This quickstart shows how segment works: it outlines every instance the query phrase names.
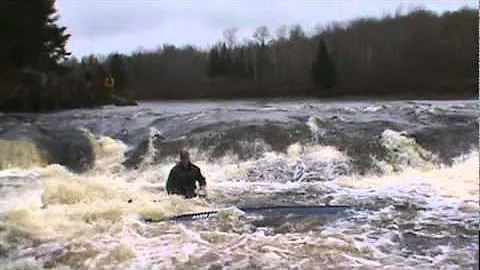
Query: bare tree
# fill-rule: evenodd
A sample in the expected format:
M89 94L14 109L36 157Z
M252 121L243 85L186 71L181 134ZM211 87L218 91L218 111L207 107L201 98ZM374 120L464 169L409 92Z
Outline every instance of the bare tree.
M268 42L266 41L271 38L269 31L267 27L268 26L259 26L254 33L253 38L256 39L257 43L258 43L263 46L264 45Z
M276 36L279 41L285 41L287 38L287 27L284 25L283 25L279 27L276 32Z
M324 25L320 24L316 24L314 28L314 35L321 35L326 29L326 27Z
M290 29L290 37L288 37L292 40L299 40L305 38L305 33L303 29L300 24L294 24Z
M237 36L238 28L236 27L232 27L234 28L230 28L223 31L223 36L229 48L234 48L237 42Z

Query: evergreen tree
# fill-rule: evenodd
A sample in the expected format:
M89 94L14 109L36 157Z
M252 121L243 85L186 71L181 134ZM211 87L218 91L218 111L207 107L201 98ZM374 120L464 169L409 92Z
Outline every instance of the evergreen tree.
M230 73L230 62L231 64L230 58L230 54L228 49L225 43L222 43L221 49L220 52L221 59L220 64L220 72L222 75L226 75Z
M120 93L124 94L125 87L128 83L128 79L124 61L124 60L121 54L115 53L109 57L109 70L115 81L115 89L116 93Z
M212 77L218 76L220 73L220 61L221 61L218 49L215 45L210 51L209 56L209 76Z
M326 90L328 90L334 87L336 83L336 73L334 64L327 49L325 42L322 38L318 44L317 56L312 66L312 76L316 84Z
M56 107L58 103L57 97L49 80L51 76L62 74L65 68L59 63L70 54L64 49L69 36L66 32L66 27L59 27L56 23L59 17L55 8L55 0L37 0L35 1L0 1L0 82L3 86L0 92L3 99L0 103L0 109L14 110L16 109L37 111L42 109Z
M268 48L270 48L265 45L265 43L261 43L256 50L256 69L255 67L256 73L256 80L262 82L265 78L269 71L270 73L269 66L269 61Z
M66 43L70 35L65 33L66 29L55 24L59 17L54 6L55 0L37 0L35 1L0 1L0 52L1 68L18 69L28 66L37 70L44 71L59 67L59 61L70 55L65 49Z

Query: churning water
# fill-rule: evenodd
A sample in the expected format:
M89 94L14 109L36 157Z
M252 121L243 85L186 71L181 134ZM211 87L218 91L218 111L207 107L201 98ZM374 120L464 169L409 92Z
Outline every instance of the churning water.
M76 110L46 114L0 114L0 268L5 269L467 269L478 268L479 194L478 127L478 103L473 101L395 101L383 102L267 101L252 100L243 102L144 103L137 107L108 107L92 110ZM208 197L188 200L164 194L165 180L180 148L187 148L207 179ZM267 217L245 214L238 208L277 205L324 205L327 201L334 205L351 205L351 209L339 216ZM159 219L181 214L220 209L217 215L191 222L168 221L146 224L145 218Z

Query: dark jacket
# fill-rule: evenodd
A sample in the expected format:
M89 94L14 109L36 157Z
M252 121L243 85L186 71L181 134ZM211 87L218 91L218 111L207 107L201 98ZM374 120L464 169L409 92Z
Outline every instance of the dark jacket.
M190 162L187 168L186 168L178 162L171 170L167 182L166 187L168 194L173 194L182 195L187 198L191 198L196 196L195 190L196 186L196 181L198 181L201 186L205 186L206 182L204 177L201 173L199 167L191 163Z

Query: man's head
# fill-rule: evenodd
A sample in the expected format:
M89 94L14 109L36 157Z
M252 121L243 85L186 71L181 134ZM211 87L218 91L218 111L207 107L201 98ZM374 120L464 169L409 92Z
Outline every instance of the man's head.
M183 149L183 150L180 151L180 162L183 166L187 167L189 165L190 161L190 156L188 151Z

